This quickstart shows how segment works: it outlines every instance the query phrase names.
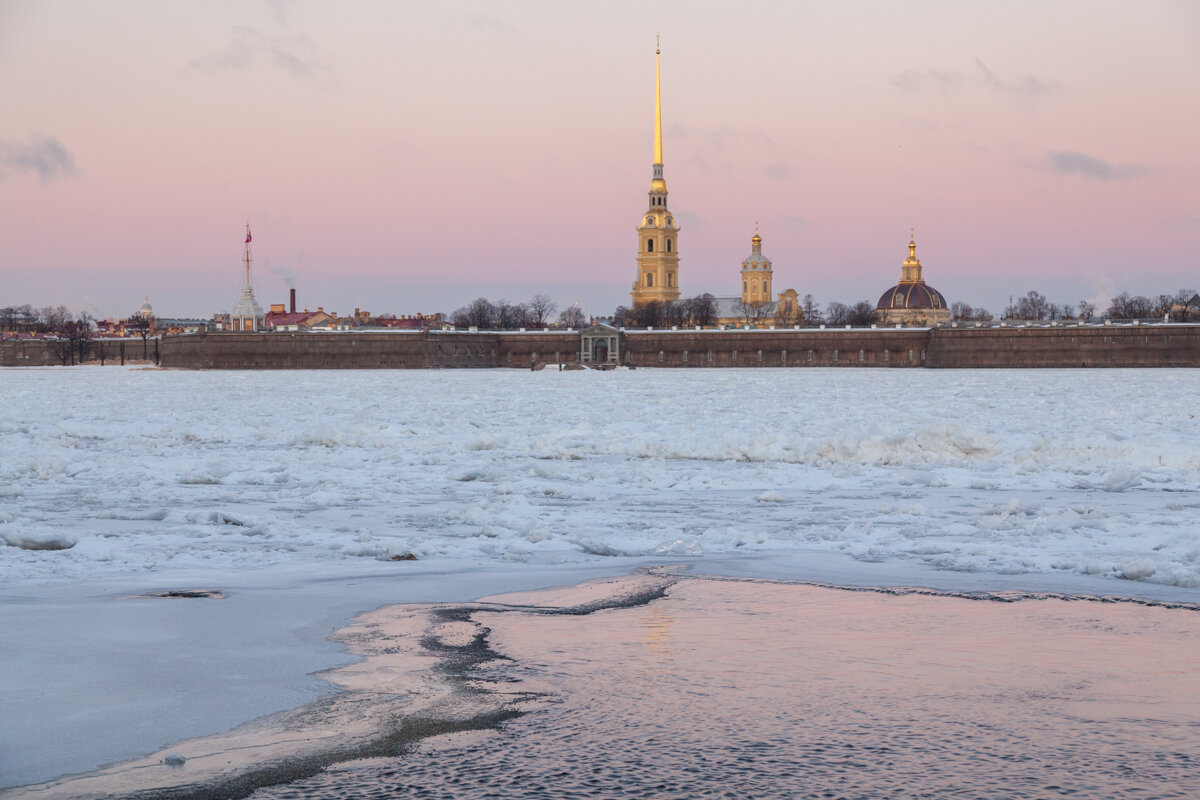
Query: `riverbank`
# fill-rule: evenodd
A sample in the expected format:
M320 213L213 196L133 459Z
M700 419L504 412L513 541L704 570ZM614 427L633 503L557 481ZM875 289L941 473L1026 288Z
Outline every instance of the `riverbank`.
M197 798L244 796L260 785L256 798L387 796L418 784L427 797L533 797L698 796L717 788L760 797L822 796L824 792L880 797L900 789L944 794L968 788L998 798L1077 793L1178 796L1200 776L1200 766L1186 758L1200 742L1193 723L1200 711L1200 681L1187 667L1200 618L1195 604L1020 592L954 593L902 588L844 588L787 582L692 576L669 566L552 590L494 596L469 604L389 606L361 616L334 637L363 660L322 674L341 691L304 708L268 717L226 734L174 744L143 759L47 785L0 793L4 799L142 796ZM490 731L501 725L504 737L475 736L423 744L423 740L461 731Z

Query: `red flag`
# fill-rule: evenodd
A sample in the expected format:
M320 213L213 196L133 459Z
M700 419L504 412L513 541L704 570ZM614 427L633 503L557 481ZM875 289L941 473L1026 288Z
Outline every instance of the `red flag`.
M252 239L249 229L247 229L247 234L245 242L250 243Z

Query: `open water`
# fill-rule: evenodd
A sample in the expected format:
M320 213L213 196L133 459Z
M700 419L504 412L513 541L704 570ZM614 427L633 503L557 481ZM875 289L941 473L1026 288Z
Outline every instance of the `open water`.
M1200 615L1194 608L1038 596L984 600L936 593L838 589L797 584L689 578L647 605L585 614L474 612L500 658L479 669L482 686L535 693L526 713L493 731L430 739L403 757L351 762L290 785L260 789L253 798L271 798L841 798L1195 798L1200 790L1200 677L1195 668Z

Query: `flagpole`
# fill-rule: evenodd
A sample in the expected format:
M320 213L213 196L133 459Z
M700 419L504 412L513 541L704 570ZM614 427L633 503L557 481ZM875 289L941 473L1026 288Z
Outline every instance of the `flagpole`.
M250 286L250 264L251 260L250 251L250 247L251 237L248 222L246 228L245 255L245 285Z

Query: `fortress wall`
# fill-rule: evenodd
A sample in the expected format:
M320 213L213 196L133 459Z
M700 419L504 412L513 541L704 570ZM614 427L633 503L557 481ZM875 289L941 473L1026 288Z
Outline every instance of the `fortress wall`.
M931 331L927 366L950 368L977 367L1021 368L1036 367L1200 367L1200 325L1173 324L1165 325L1074 326L1048 327L937 328Z
M656 367L773 367L836 366L910 367L922 366L928 343L928 329L890 329L825 330L815 329L746 330L742 329L690 331L627 331L623 341L622 363L635 366Z
M343 334L323 333L232 333L194 334L166 337L161 345L162 365L168 367L237 369L407 368L425 368L430 366L425 337L419 332Z
M499 342L498 366L528 369L531 365L542 364L575 363L579 361L581 341L579 331L539 331L537 332L508 332L497 334Z
M139 339L97 339L92 341L84 363L107 364L134 363L154 363L157 343L153 338L145 342ZM63 364L60 346L67 343L43 340L5 340L0 343L0 366L55 366ZM143 350L147 355L143 359Z
M791 367L818 366L917 367L1200 367L1200 325L1173 324L1128 326L859 329L851 330L628 330L621 336L622 364L644 367ZM231 333L167 336L159 345L163 366L190 368L406 368L529 367L536 356L536 364L573 363L579 360L579 332L412 332L394 333ZM3 342L0 364L34 366L61 363L49 342ZM119 363L119 342L104 342L107 363ZM140 357L141 342L125 342L126 361Z
M499 334L491 332L432 331L414 333L419 336L426 353L426 366L433 368L469 368L494 367L499 364ZM335 334L339 338L348 335L352 336L356 334Z

